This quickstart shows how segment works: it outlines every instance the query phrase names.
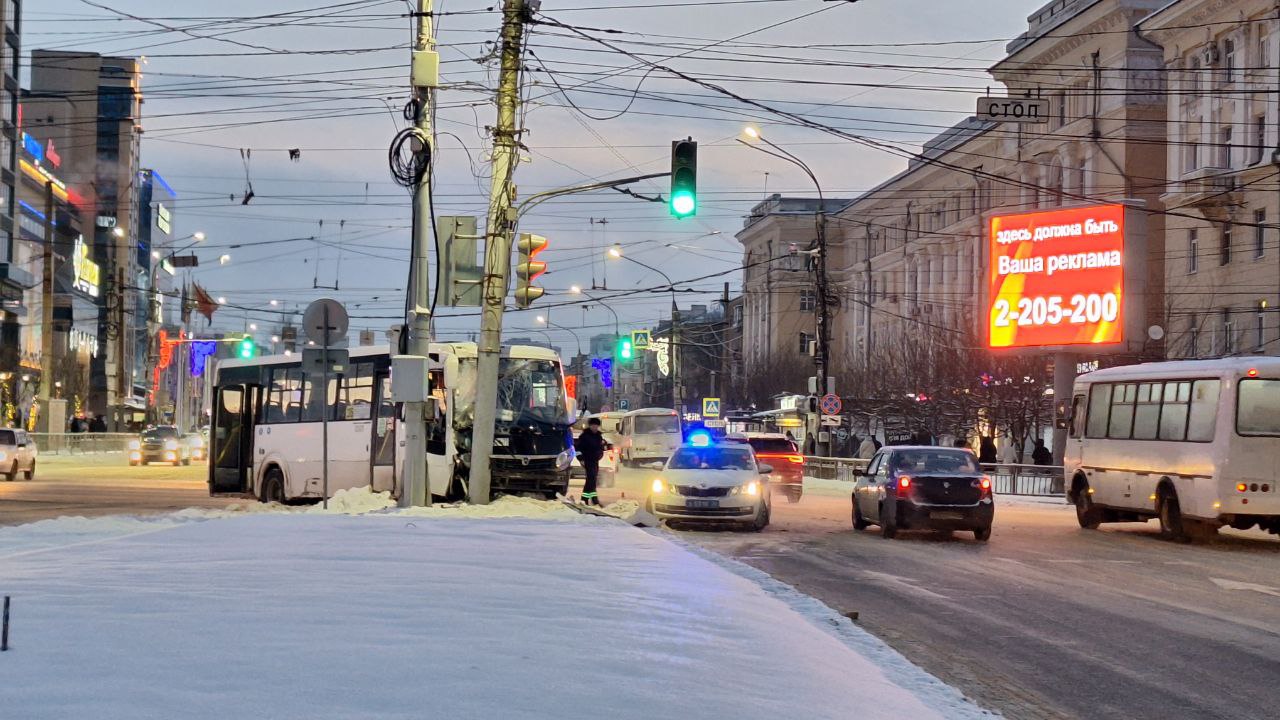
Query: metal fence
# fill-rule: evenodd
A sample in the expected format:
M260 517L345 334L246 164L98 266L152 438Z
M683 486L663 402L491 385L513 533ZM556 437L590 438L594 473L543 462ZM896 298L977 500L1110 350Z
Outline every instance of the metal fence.
M55 455L88 454L123 452L127 450L127 443L131 440L137 439L138 435L127 433L30 433L40 453Z
M992 479L994 493L998 494L1051 497L1064 495L1064 479L1062 466L1044 466L1020 464L995 464L981 466ZM805 456L805 475L816 478L852 482L856 480L855 470L864 470L870 461L859 458L837 458L813 456Z

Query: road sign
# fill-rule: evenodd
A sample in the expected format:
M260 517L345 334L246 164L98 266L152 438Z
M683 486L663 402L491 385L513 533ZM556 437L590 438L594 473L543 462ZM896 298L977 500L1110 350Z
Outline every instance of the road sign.
M634 350L647 350L650 346L651 334L649 330L638 330L632 332L632 345Z
M821 417L821 425L824 427L839 427L842 422L842 418L837 415L825 415Z
M326 342L330 345L345 338L349 327L349 320L348 315L343 305L335 300L326 298L314 301L306 309L303 316L302 326L307 337L318 345L324 346Z
M842 402L839 396L832 394L825 394L820 400L820 406L821 412L825 415L838 415L842 408Z
M710 419L712 420L705 420L703 424L708 428L722 428L726 426L726 422L723 420Z
M1038 124L1047 123L1050 115L1050 101L1047 99L982 96L977 99L977 119L998 122L1008 122Z
M705 417L719 417L721 413L720 410L721 402L721 398L704 398L702 402L702 415Z
M630 409L630 404L629 399L623 398L618 401L618 406L620 410L626 411Z

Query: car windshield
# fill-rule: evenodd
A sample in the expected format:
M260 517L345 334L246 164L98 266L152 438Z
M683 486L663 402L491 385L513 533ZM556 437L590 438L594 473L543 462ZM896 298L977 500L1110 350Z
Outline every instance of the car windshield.
M713 447L711 448L681 448L672 455L668 465L669 469L703 469L726 470L752 470L755 466L751 451L744 448Z
M680 434L680 424L678 418L674 415L636 415L634 419L634 434Z
M964 450L930 449L927 450L894 451L891 466L894 471L904 473L981 473L976 457L970 452Z
M160 439L173 439L178 437L177 429L170 427L158 427L145 430L142 434L143 439L151 440Z
M0 445L16 445L16 434L11 430L0 430Z
M750 445L755 449L757 453L797 453L798 451L794 443L784 438L751 438L749 441Z

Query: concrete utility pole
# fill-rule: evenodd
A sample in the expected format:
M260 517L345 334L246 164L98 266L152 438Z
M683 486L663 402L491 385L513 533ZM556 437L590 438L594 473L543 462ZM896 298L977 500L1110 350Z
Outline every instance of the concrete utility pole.
M417 111L416 128L421 153L426 156L426 167L414 186L413 227L411 258L411 280L408 288L410 311L408 319L407 354L428 358L432 339L431 297L428 254L433 230L431 187L434 149L432 119L434 92L438 84L438 65L431 13L433 0L418 0L418 29L412 63L411 74ZM406 438L404 476L399 501L401 507L430 505L430 492L426 456L426 402L407 402L405 408Z
M54 231L56 222L52 181L45 181L45 220L42 275L41 338L42 371L38 394L40 421L46 432L60 432L64 429L49 426L50 415L49 408L53 384L55 380L54 343L54 301L55 297L54 284L55 279L54 266L55 257L54 248Z
M517 217L515 209L513 176L518 157L519 130L516 126L519 94L522 45L526 15L526 0L504 0L499 83L497 97L497 123L493 129L492 180L487 219L481 332L478 350L476 402L473 427L469 490L470 502L478 504L489 504L491 489L491 458L494 441L503 311L508 290L512 233Z

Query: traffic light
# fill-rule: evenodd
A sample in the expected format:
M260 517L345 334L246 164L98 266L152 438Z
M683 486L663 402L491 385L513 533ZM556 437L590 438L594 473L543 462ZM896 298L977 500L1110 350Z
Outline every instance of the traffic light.
M536 256L546 248L548 242L545 237L528 233L522 233L518 241L519 261L516 269L518 278L515 293L516 305L521 308L526 308L543 295L545 290L532 284L546 271L546 263L535 260Z
M677 218L691 217L697 213L697 189L696 185L697 163L697 142L689 139L672 141L671 176L671 185L669 207L671 214Z
M238 345L238 349L237 353L239 358L246 359L254 358L256 348L255 343L251 335L245 335Z
M621 337L617 339L615 350L615 357L618 362L629 362L634 359L634 349L632 340L628 337Z

